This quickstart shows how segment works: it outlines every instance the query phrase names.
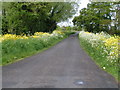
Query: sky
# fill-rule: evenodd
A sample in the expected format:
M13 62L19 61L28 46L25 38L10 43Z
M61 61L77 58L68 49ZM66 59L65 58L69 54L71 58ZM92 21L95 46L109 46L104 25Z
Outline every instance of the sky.
M89 0L79 0L81 1L78 0L77 2L79 6L78 10L74 16L70 19L64 22L59 23L56 25L63 26L73 26L73 25L72 21L75 16L79 16L79 12L82 8L86 8L88 3L89 3Z

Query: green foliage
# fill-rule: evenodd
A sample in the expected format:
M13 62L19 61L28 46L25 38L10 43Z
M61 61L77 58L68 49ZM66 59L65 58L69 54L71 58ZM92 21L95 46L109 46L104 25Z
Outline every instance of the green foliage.
M38 2L3 2L2 9L3 14L2 25L2 30L3 34L6 33L23 34L21 33L29 34L33 34L35 32L51 32L56 29L58 21L59 22L64 21L71 17L72 17L73 14L75 14L75 8L72 6L76 4L74 3L56 2Z
M58 42L69 36L69 35L73 33L71 32L64 32L66 33L62 35L62 37L57 35L57 36L42 38L38 37L40 38L32 38L32 37L27 39L23 39L11 40L13 39L4 40L2 43L2 65L6 65L7 64L12 63L22 58L26 58L24 57L29 56L41 51L46 49L54 45Z
M62 31L62 28L59 26L57 26L56 30L58 30Z
M113 16L114 18L118 18L116 17L114 17L114 15L116 11L113 9L115 9L114 7L114 3L110 2L91 2L91 4L89 4L88 3L87 8L83 8L80 12L80 15L74 18L73 21L74 25L79 26L77 27L86 28L84 29L90 32L99 32L104 31L110 33L110 30L112 30L112 24L110 23L114 22Z
M112 63L107 61L106 56L107 58L107 53L104 53L106 52L102 49L103 47L103 45L99 45L97 48L97 51L96 48L93 48L92 45L82 38L78 38L80 39L80 45L84 48L82 49L86 49L85 50L91 57L101 68L106 67L105 71L106 71L111 74L116 78L117 81L118 79L118 65L117 67L118 63L117 64L116 66L114 63Z

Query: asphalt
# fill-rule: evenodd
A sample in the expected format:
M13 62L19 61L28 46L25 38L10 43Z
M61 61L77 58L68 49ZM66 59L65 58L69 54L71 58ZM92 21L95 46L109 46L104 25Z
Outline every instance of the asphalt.
M80 46L78 38L76 34L74 35L72 35L66 39L60 42L54 46L43 52L30 57L24 59L15 63L5 66L2 67L2 87L5 88L118 88L118 85L114 78L110 75L97 66L95 63L86 53Z

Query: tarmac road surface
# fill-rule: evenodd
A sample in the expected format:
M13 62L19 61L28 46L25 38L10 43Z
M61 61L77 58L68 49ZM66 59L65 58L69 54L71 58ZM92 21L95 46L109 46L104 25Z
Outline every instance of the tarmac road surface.
M114 78L110 75L97 66L94 61L90 59L90 58L80 46L78 38L77 33L74 35L72 35L68 38L60 42L51 48L43 52L30 57L24 59L13 64L5 66L3 66L2 77L2 84L3 88L118 88L118 86Z

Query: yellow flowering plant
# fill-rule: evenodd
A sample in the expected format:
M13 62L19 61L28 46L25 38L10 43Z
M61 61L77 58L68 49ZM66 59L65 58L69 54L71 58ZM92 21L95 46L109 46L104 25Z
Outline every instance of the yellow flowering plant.
M31 54L48 47L55 44L57 42L65 38L66 36L67 38L67 36L66 32L56 31L55 32L53 31L52 33L42 32L35 32L34 35L28 36L27 36L24 34L20 35L12 34L8 34L0 35L0 44L2 44L2 63L0 63L0 65L4 64L2 65L7 64L13 62L17 59L19 59L23 57L25 57L29 55L31 55Z
M96 60L97 63L104 69L113 75L117 78L118 78L118 69L119 55L118 55L120 51L119 48L120 50L120 36L113 35L109 35L109 34L103 32L99 33L93 33L82 31L80 31L79 36L79 37L81 44L86 50L93 59Z

